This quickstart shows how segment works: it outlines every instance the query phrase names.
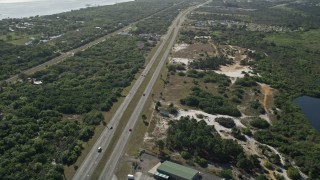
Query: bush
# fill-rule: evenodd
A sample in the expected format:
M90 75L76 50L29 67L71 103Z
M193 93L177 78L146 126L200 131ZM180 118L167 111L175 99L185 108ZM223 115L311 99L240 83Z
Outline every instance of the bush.
M272 169L273 167L273 165L268 161L267 160L264 164L264 166L268 169Z
M215 121L219 123L221 125L227 128L232 128L236 125L235 124L232 118L217 117L219 118L215 118Z
M248 128L243 128L242 131L242 133L248 136L252 136L253 135L250 129Z
M267 121L260 118L257 118L253 119L250 123L250 125L256 128L263 129L265 129L269 127L270 125Z
M83 115L83 122L89 125L96 125L100 124L100 123L104 118L101 112L97 111L92 111Z
M185 151L182 151L181 154L182 158L186 159L190 159L192 157L190 153Z
M256 80L249 76L245 76L244 78L238 78L235 83L237 85L243 86L246 87L251 87L256 85L256 83L257 85Z
M255 179L258 180L268 180L268 178L264 175L260 175Z
M179 73L178 71L178 75L181 76L185 76L186 74L185 73L180 71Z
M242 141L246 141L246 137L245 136L241 134L241 132L238 128L234 127L232 129L231 135L232 133L232 137L233 136L237 139Z
M175 72L176 70L176 66L172 64L168 65L168 71L171 72Z
M292 167L289 167L288 172L287 170L288 176L293 180L297 180L301 178L299 177L301 177L299 172L296 168Z
M233 179L233 175L231 170L223 170L219 172L219 176L228 180L229 179Z
M195 162L200 166L202 167L206 167L208 165L208 161L205 159L198 156L195 157Z
M176 115L178 112L177 108L175 107L173 107L175 106L171 103L168 108L169 109L167 109L170 114Z

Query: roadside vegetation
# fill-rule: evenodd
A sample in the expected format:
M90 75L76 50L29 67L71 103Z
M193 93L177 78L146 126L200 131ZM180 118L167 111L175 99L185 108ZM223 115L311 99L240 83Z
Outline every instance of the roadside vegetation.
M36 178L53 179L62 179L63 168L61 164L72 165L81 153L83 142L88 141L94 133L95 127L104 120L102 113L109 110L112 105L121 95L121 90L130 84L138 70L143 67L145 55L149 49L147 45L141 50L137 44L143 43L147 44L143 38L127 36L117 36L88 50L77 54L71 58L46 70L38 72L30 77L25 76L20 82L13 84L2 84L0 95L0 110L3 114L1 121L1 138L0 143L1 161L0 178L25 179ZM35 81L41 81L43 84L35 84Z
M187 49L172 55L173 59L182 59L180 64L174 62L168 65L169 74L166 80L164 95L161 93L161 100L178 103L181 109L186 110L190 107L214 115L220 114L240 117L243 127L225 118L215 119L220 125L231 129L226 133L241 141L254 140L271 149L267 154L260 145L259 151L263 151L262 156L266 157L268 161L258 159L265 172L257 170L258 174L252 176L257 179L264 179L271 174L278 179L287 178L296 179L308 177L313 180L319 178L320 162L319 146L320 142L320 134L311 125L291 100L302 95L320 97L319 67L319 11L318 1L309 0L302 3L259 1L224 1L220 0L200 8L188 16L189 20L181 32L179 42ZM168 138L167 145L170 150L179 152L184 159L198 160L200 152L186 155L188 143L205 138L186 126L180 128L191 133L192 137L186 135L180 136L183 132L172 131L179 129L178 122L169 122ZM213 74L218 70L235 64L236 58L230 59L233 53L221 57L222 51L218 48L226 46L241 47L246 49L247 59L241 60L241 66L250 66L250 71L244 72L241 78L228 77L224 80L224 75ZM218 51L215 57L208 56L202 44L215 43ZM263 84L269 85L278 92L273 94L271 100L268 94L262 90ZM220 162L210 157L201 156L198 165L202 166L203 162ZM187 47L196 45L202 46L201 52ZM220 176L231 177L230 172L222 171ZM246 149L245 152L257 154L256 150ZM173 95L170 90L179 90L179 94ZM187 51L193 51L194 55L189 57ZM237 166L241 170L240 162L236 162ZM187 124L183 118L179 120ZM255 174L250 172L241 174ZM175 142L174 137L180 140ZM181 137L189 138L188 141ZM199 147L201 143L193 147ZM235 163L230 159L229 163ZM193 121L191 117L187 120ZM239 171L234 169L233 173ZM192 127L200 126L196 124ZM212 135L216 135L213 130ZM204 78L209 76L213 78Z

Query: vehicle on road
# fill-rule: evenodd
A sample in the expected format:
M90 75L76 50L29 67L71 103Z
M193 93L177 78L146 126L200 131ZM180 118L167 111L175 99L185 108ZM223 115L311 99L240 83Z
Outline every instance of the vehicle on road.
M128 174L127 178L128 176L128 180L134 180L134 175L130 174Z
M145 93L143 93L143 96L145 96Z
M129 131L130 132L133 130L130 128Z
M98 147L98 152L101 152L102 150L102 148L100 147Z

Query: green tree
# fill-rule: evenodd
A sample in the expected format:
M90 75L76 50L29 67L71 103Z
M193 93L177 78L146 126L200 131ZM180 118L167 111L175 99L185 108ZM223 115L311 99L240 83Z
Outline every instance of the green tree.
M144 121L148 118L147 117L144 113L142 116L142 120Z
M300 174L298 170L299 169L297 169L293 167L289 167L287 172L289 177L293 180L297 180L301 178Z
M159 151L161 155L164 149L165 145L165 144L163 140L157 140L155 143L159 150Z
M233 179L233 175L232 171L228 169L229 170L223 170L219 172L219 176L226 179L227 180L232 180Z

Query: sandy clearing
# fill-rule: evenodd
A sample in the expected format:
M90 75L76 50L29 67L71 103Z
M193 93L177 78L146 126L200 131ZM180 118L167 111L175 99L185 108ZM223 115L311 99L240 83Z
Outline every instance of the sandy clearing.
M225 132L230 133L231 133L231 129L225 128L215 121L215 119L220 117L229 118L233 119L237 127L243 128L245 127L240 121L240 120L234 117L226 115L214 115L206 113L202 111L194 110L189 110L187 111L183 110L179 110L178 113L178 115L174 118L178 120L179 119L182 117L184 117L188 116L193 118L197 120L198 121L204 120L208 125L212 125L214 126L216 130L222 137L227 138ZM198 118L197 115L197 114L201 114L205 117L202 119Z
M243 52L246 51L242 48L234 46L229 46L221 46L229 59L232 59L234 63L230 65L224 66L220 66L220 69L213 72L215 72L219 74L223 74L229 77L230 77L231 82L234 83L235 82L237 78L242 78L244 77L244 73L243 72L249 73L252 70L250 66L244 66L240 64L241 61L246 59L249 57Z
M216 50L211 44L207 43L206 44L202 43L196 43L194 44L176 44L176 45L173 49L173 57L183 58L187 58L198 59L204 55L204 54L208 54L210 57L215 55L217 53Z
M248 66L241 66L240 63L235 63L235 64L227 66L222 66L221 65L220 70L215 70L214 72L219 74L223 74L229 77L233 85L237 78L243 78L245 74L242 72L250 73L248 72L252 71L250 67Z
M167 118L161 117L158 119L157 120L154 129L151 133L146 132L144 136L144 143L151 142L152 142L156 139L162 139L166 137L166 132L169 126L168 124L169 120Z
M182 44L175 44L174 48L173 46L173 51L176 52L180 51L187 48L189 45L190 44L186 44L184 43Z
M171 58L170 61L170 63L174 64L178 63L182 63L188 66L189 64L189 62L193 61L193 59L185 58Z
M223 115L213 115L206 113L202 111L194 110L190 110L186 111L184 110L180 110L179 109L178 114L175 118L176 119L180 119L180 117L187 116L192 117L198 121L203 120L209 125L214 125L214 126L216 130L222 138L235 140L247 151L251 153L249 154L255 154L259 156L260 158L260 162L263 166L263 162L267 161L266 157L263 156L260 151L258 147L260 145L264 145L271 149L274 153L280 156L280 160L283 165L285 164L285 160L281 153L273 147L259 142L257 141L253 138L246 135L245 136L247 140L246 142L236 139L229 133L231 133L231 129L225 128L215 121L215 118L219 117L232 118L234 121L237 127L243 128L247 127L241 123L240 119L245 118L247 117L236 118L231 116ZM282 169L282 173L278 172L275 172L282 175L286 178L284 179L289 179L287 173L287 171L282 167L278 167ZM196 114L200 114L204 115L204 119L197 118Z
M149 136L149 133L147 131L144 136L144 141L151 140L155 139L154 138Z
M259 117L265 120L271 125L272 125L272 123L270 119L268 114L262 114L264 115L259 115Z

